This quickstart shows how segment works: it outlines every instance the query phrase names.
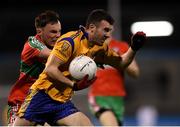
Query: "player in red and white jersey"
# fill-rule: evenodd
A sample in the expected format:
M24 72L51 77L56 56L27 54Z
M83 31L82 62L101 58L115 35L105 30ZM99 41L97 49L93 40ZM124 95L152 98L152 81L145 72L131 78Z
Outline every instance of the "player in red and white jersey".
M98 70L96 74L97 74L97 78L90 88L88 95L88 99L91 112L99 119L101 124L107 126L121 126L123 121L124 107L124 100L123 100L126 95L125 85L124 80L124 73L126 73L126 72L130 75L134 77L138 77L139 75L139 68L135 60L134 59L130 65L129 65L127 69L123 70L118 70L108 65L103 65L105 69L99 68ZM109 43L109 48L115 51L120 55L124 54L128 49L129 47L127 43L122 41L118 41L114 39L111 39Z
M34 36L30 36L25 43L23 49L21 53L20 68L20 73L19 77L15 83L12 87L8 98L8 125L10 126L14 123L16 116L16 114L28 93L30 87L35 81L43 70L45 66L46 61L57 39L61 34L61 25L59 16L60 15L55 12L50 10L46 10L38 15L35 19L35 26L37 34Z

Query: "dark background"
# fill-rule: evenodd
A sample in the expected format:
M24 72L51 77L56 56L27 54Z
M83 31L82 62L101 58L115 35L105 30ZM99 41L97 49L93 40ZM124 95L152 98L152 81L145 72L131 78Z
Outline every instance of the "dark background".
M1 3L0 8L0 15L1 13L0 22L0 35L3 46L0 47L1 52L15 52L20 50L24 42L28 35L32 35L35 33L34 26L34 17L38 14L44 10L48 9L52 9L60 13L63 29L63 33L73 29L77 29L79 24L84 24L88 13L93 9L100 8L107 9L107 0L103 0L95 1L96 0L87 1L75 0L77 1L57 0L40 0L36 1L31 0L21 1L23 0L18 1L14 0L8 0ZM165 20L169 21L173 24L174 28L174 32L172 36L168 37L154 38L149 38L149 43L147 43L146 47L151 48L176 48L176 49L180 47L178 32L179 34L179 21L180 23L179 15L180 13L179 8L179 4L175 2L166 1L160 2L157 1L155 2L151 0L147 0L144 2L141 0L136 1L126 0L121 0L121 15L120 19L122 23L120 24L122 28L122 38L128 41L130 34L130 26L133 22L138 21L150 21ZM11 46L6 44L10 42ZM3 47L6 46L6 48Z
M164 1L140 0L136 1L130 0L121 0L120 7L121 16L119 16L121 22L120 27L122 33L121 38L126 41L129 42L131 35L130 27L133 22L138 21L152 21L165 20L170 22L173 24L174 30L173 34L168 37L149 37L145 46L137 54L136 59L141 69L141 76L136 80L132 79L127 76L126 81L127 96L126 99L126 116L134 116L139 107L148 105L153 106L156 108L160 116L167 116L172 118L175 116L180 117L180 78L179 79L180 71L180 38L179 34L180 16L180 5L178 2L170 1ZM27 38L27 37L35 34L34 19L36 15L45 10L50 9L57 11L60 14L62 26L62 34L70 30L74 30L78 29L79 25L84 25L88 14L92 9L101 8L107 10L108 6L108 0L78 0L74 1L62 0L28 0L24 1L20 0L7 0L0 4L0 96L0 101L2 105L0 109L1 114L3 107L6 103L8 93L12 85L18 77L19 71L19 67L20 53ZM87 90L84 90L74 98L76 104L86 113L90 115L87 104L87 100L86 96ZM180 121L180 118L175 122L170 122L171 125L180 125L177 121ZM78 101L79 97L85 98L83 102ZM168 125L168 122L167 122L162 125Z

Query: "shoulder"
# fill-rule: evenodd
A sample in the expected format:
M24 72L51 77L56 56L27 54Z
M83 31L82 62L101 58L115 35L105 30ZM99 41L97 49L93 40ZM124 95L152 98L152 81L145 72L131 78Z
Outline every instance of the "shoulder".
M34 36L30 36L28 39L28 43L30 47L35 48L41 50L45 48L46 46L42 43Z
M63 35L58 39L56 44L59 45L65 45L62 47L67 47L71 46L73 50L76 46L74 45L76 45L81 41L78 39L80 35L81 34L77 31L69 31L71 32L67 32L67 33Z

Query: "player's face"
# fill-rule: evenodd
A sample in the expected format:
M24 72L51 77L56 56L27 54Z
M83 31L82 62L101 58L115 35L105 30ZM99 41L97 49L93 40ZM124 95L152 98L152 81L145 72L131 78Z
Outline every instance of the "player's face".
M113 26L106 21L104 20L102 20L99 24L94 30L92 42L93 40L94 44L102 46L105 41L112 36Z
M58 38L59 36L60 38L61 32L61 23L59 22L57 23L53 23L55 24L50 23L46 25L46 26L42 28L41 33L42 37L41 35L42 39L47 46L53 47L54 46L56 41Z

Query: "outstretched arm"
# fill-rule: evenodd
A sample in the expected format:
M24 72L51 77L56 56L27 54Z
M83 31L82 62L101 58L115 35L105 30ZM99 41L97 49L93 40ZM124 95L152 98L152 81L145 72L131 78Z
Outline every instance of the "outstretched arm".
M137 33L133 35L131 39L131 43L130 47L126 53L121 56L122 58L122 62L120 64L121 67L124 68L128 67L133 60L137 51L143 46L146 40L146 34L143 32L137 32Z
M128 67L135 57L136 53L144 44L146 40L146 36L144 32L138 32L132 36L131 40L131 44L129 48L126 53L125 53L121 56L120 56L114 52L112 52L109 48L108 53L103 50L99 50L96 54L95 58L94 59L96 63L103 64L107 64L112 66L116 68L117 69L121 69L119 70L126 69Z

